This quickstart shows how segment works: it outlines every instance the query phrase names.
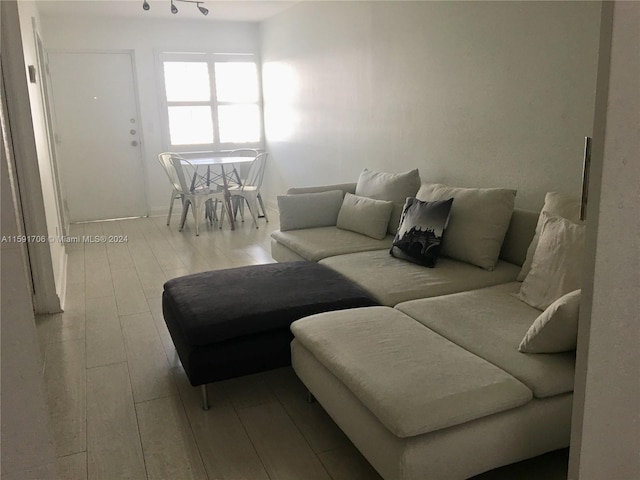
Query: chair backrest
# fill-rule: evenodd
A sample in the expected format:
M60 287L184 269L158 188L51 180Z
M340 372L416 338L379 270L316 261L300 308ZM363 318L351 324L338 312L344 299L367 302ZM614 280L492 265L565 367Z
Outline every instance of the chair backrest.
M165 152L158 155L158 158L175 190L182 193L190 193L190 184L185 175L184 165L190 165L189 162L178 154L170 152Z
M259 155L259 151L255 149L244 148L242 149L238 149L230 151L224 155L226 155L232 157L256 157Z
M268 152L263 152L258 154L251 164L245 180L242 186L250 186L260 188L263 180L267 157L268 157Z

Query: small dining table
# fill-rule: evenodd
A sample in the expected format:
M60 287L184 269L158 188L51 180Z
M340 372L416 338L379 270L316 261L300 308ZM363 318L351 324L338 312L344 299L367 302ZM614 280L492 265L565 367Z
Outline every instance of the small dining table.
M197 156L189 157L183 154L183 157L192 165L196 167L201 166L207 166L207 171L206 178L207 184L221 180L224 192L225 201L228 214L230 220L231 230L235 230L235 223L232 212L231 197L229 186L231 180L234 184L241 185L241 179L235 165L251 163L255 160L255 156L225 156L223 152L221 155L217 155ZM220 174L211 171L211 166L220 166Z

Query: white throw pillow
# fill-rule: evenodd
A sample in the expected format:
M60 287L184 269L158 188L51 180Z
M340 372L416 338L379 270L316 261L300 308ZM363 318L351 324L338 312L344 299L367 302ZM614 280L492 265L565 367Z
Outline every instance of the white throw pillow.
M529 272L538 241L543 220L542 215L542 211L551 215L565 218L575 223L581 224L580 217L580 203L579 199L555 192L548 192L545 197L545 201L538 220L534 236L531 243L528 248L524 263L517 279L522 282Z
M446 234L443 239L441 254L462 261L473 264L488 270L493 270L498 259L504 238L510 222L514 207L516 191L511 189L491 188L458 188L440 184L423 184L417 194L418 199L424 201L432 201L454 199Z
M393 210L388 229L389 233L395 235L397 231L405 202L407 197L414 197L420 187L421 180L417 169L402 173L392 173L371 171L365 168L360 175L356 187L355 194L361 196L381 200L394 202Z
M575 350L577 342L577 336L581 290L576 290L563 296L551 304L533 323L525 335L519 346L519 351L527 353L555 353Z
M386 235L390 217L393 209L393 202L389 201L376 200L371 198L363 197L346 193L345 197L339 212L336 226L341 229L347 230L362 234L379 240L384 239Z
M332 190L327 192L284 195L277 196L280 218L280 230L283 231L336 225L338 214L342 205L343 197L343 192L340 190Z
M552 216L543 211L543 221L537 247L533 257L530 271L522 283L518 296L524 302L543 311L556 300L564 295L581 287L581 280L584 246L584 225L578 225L562 217Z

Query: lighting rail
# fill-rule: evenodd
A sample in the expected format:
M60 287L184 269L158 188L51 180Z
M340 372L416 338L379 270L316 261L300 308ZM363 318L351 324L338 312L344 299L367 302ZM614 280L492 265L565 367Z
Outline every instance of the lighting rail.
M175 2L191 3L196 4L199 11L204 15L208 15L209 11L206 7L202 6L203 2L195 0L171 0L171 14L178 14L178 9L175 4ZM151 9L148 0L144 0L143 5L143 10L147 11Z

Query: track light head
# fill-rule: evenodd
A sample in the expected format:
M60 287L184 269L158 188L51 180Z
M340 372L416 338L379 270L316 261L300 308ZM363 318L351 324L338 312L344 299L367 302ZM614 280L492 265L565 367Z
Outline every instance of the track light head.
M171 2L171 12L172 14L176 14L178 13L178 9L177 8L173 2L173 0Z
M143 5L143 10L148 11L150 9L150 5L147 0L144 0Z
M201 13L206 16L207 14L208 16L209 11L208 9L200 5L202 4L198 3L197 6Z

